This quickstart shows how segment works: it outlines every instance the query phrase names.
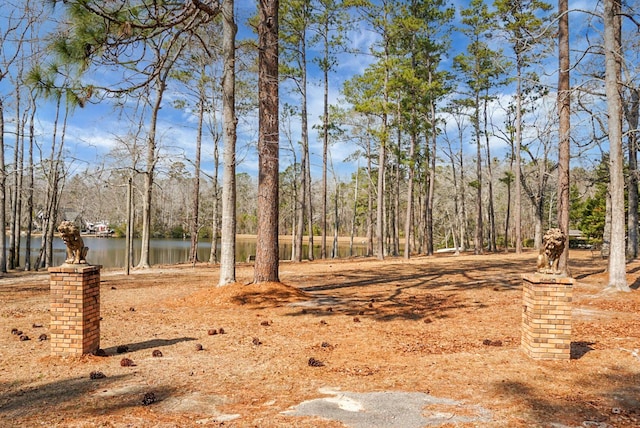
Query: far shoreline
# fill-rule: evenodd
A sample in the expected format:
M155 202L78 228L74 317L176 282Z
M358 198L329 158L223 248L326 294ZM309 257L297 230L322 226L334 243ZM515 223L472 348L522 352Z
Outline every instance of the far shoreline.
M237 234L236 237L237 240L257 240L257 234ZM293 236L291 235L278 235L279 242L292 242ZM367 237L356 237L354 236L353 240L354 244L367 244ZM343 243L349 243L352 239L348 236L338 236L338 242ZM314 234L313 239L314 245L318 245L321 243L322 237ZM303 238L303 244L308 244L309 238L306 234ZM327 243L333 242L334 237L333 236L327 236ZM401 241L403 240L401 237Z

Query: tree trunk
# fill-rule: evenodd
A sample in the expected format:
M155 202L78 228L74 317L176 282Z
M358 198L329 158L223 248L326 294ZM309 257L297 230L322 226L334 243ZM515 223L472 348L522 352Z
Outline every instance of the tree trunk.
M360 171L360 166L358 160L355 177L354 197L353 202L353 209L351 227L350 233L349 250L349 257L353 257L353 251L354 237L356 228L356 224L358 213L357 214L358 202L359 179Z
M601 255L604 257L608 257L611 250L612 210L610 182L607 187L606 199L605 204L605 223L603 229L603 241L601 247ZM608 272L608 266L607 269Z
M483 122L487 159L486 158L488 180L487 184L488 200L489 239L489 251L494 253L497 249L495 215L494 206L493 185L492 164L492 160L490 152L488 125L487 111L488 107L488 88L483 105Z
M541 191L537 198L533 201L534 205L535 212L534 227L534 249L539 250L542 246L542 238L544 234L543 230L544 216L544 192Z
M514 197L514 215L515 237L515 250L516 254L521 254L523 249L522 230L522 199L521 176L521 166L522 162L521 157L522 135L522 74L519 57L516 61L517 72L516 105L515 134L515 146L514 153L515 157L514 178L515 182ZM507 238L505 234L505 243ZM508 216L507 218L507 226L508 224Z
M409 156L408 181L407 184L407 197L406 195L407 205L404 233L405 237L404 250L404 259L409 259L411 256L411 241L410 243L411 232L413 225L413 189L415 170L415 152L417 137L416 133L412 132L410 139Z
M35 116L37 106L32 96L31 100L32 108L30 116L29 129L29 148L28 152L27 187L27 200L26 209L27 223L25 241L25 258L24 271L31 271L31 239L33 227L33 222L34 206L33 202L34 188L34 164L33 153L35 134Z
M278 221L279 201L278 189L279 185L279 128L278 105L279 101L278 86L278 0L260 0L258 32L259 38L259 77L258 84L259 106L259 137L258 144L259 166L258 191L258 218L257 245L254 276L254 283L273 281L278 282L279 276Z
M292 260L300 262L302 258L305 212L307 220L309 223L309 233L312 233L311 198L306 199L309 189L307 179L309 167L309 144L308 121L307 79L306 39L306 26L300 39L301 71L300 81L301 103L301 164L299 174L299 189L297 201L297 221L295 239Z
M309 146L308 135L308 125L307 123L306 149L303 154L304 158L305 174L305 182L306 186L305 191L305 207L307 215L308 252L308 260L311 261L315 259L314 250L314 240L313 217L312 188Z
M506 182L507 190L506 213L505 211L505 224L504 243L505 247L503 252L508 253L509 251L509 236L510 220L511 192L511 179L507 178Z
M334 199L334 232L332 250L332 258L338 258L338 243L339 225L340 227L339 218L339 192L340 188L339 184L336 179Z
M605 55L605 88L607 99L610 154L610 185L612 217L611 228L611 248L609 258L609 282L608 287L619 291L630 291L626 278L625 235L624 176L624 165L622 145L622 107L619 84L621 73L621 33L620 0L604 0L604 33Z
M212 222L212 230L211 247L209 259L209 264L216 264L218 259L218 253L217 249L219 222L219 182L218 178L219 158L218 138L215 138L214 145L214 163L212 184L213 186L213 199Z
M388 134L388 120L387 109L389 101L389 88L390 70L387 61L389 57L389 52L388 41L386 39L384 53L385 65L383 89L383 109L378 159L377 201L376 214L376 233L377 237L376 248L376 255L379 260L383 260L385 256L385 223L386 219L385 212L386 164L386 156L387 144L389 139ZM385 10L384 20L387 21L388 17Z
M308 125L306 99L306 93L302 97L302 159L300 163L300 176L299 181L300 185L298 191L297 205L296 207L298 215L297 220L298 224L296 228L297 232L294 244L294 254L293 261L302 262L302 246L304 231L304 222L307 198L307 165L309 161L309 137L307 129ZM306 74L303 70L303 82L306 82ZM311 222L310 217L307 221ZM302 84L306 87L306 83Z
M140 259L137 268L147 268L150 266L149 257L149 252L151 232L151 215L153 188L155 176L155 168L157 161L157 144L156 137L158 117L166 87L166 82L169 76L170 71L184 48L184 44L175 47L170 53L171 56L163 61L162 69L156 70L157 74L155 80L155 99L152 106L148 136L147 153L145 176L145 184L143 202L142 231L141 242ZM160 49L156 47L155 58L159 58L161 54Z
M54 234L57 229L57 223L59 210L60 196L64 187L61 183L65 177L63 163L64 148L70 110L68 99L65 105L62 128L60 135L60 143L57 148L57 154L53 163L53 168L54 186L52 194L49 229L48 230L46 267L53 266L53 246Z
M374 189L372 176L373 170L372 172L371 140L370 136L367 141L367 175L368 179L367 192L368 193L367 198L367 256L370 257L374 255L374 244L373 221L373 193Z
M476 133L476 146L477 144L476 158L476 219L474 241L474 253L477 255L483 254L483 226L482 193L482 155L480 139L479 112L479 97L476 95L476 103L474 119L474 126Z
M400 167L401 161L401 136L399 132L398 137L398 144L396 156L395 176L395 180L393 192L394 213L393 218L393 255L398 257L400 246L399 242L400 238L400 193L401 171Z
M306 192L306 185L305 181L306 177L305 169L306 169L304 153L303 152L299 174L299 186L296 193L296 209L295 230L292 253L292 261L301 262L302 260L302 253L304 229ZM304 152L304 144L301 149Z
M385 247L384 226L384 209L385 181L386 145L383 139L380 143L378 158L378 165L377 196L376 219L376 235L377 239L376 244L376 254L378 259L383 260L385 255L384 251ZM386 130L382 132L386 135Z
M223 85L224 158L223 175L222 207L221 250L221 258L219 284L221 286L235 282L236 218L236 126L237 120L235 114L235 40L237 29L234 17L234 0L225 0L222 5L223 27L223 48L224 62Z
M16 219L14 236L15 236L14 242L15 252L15 267L20 267L21 228L21 224L23 204L23 194L24 188L23 184L24 180L24 155L25 131L27 124L27 112L25 112L21 125L21 132L18 166L19 173L17 176L17 183L15 184L17 188L16 197L16 210L15 217Z
M197 253L198 247L199 215L200 173L201 151L203 127L205 98L204 95L204 86L202 82L199 82L199 98L198 121L196 140L195 162L194 175L194 182L192 198L192 213L189 226L190 232L190 252L189 261L195 265L198 261L198 257Z
M570 88L569 71L570 65L568 11L568 0L558 0L559 25L558 29L559 57L558 107L559 117L559 142L558 171L558 188L557 192L558 202L558 226L568 239L569 223L570 177L570 95ZM569 255L569 245L565 245L565 249L559 259L559 270L565 274L570 275L568 263Z
M327 241L327 173L329 128L328 97L329 82L328 81L328 68L323 65L323 81L324 85L323 92L323 156L322 179L322 226L321 249L321 258L325 259L327 255L326 249ZM328 60L328 43L325 42L324 47L324 59L326 64ZM324 25L325 27L324 34L328 34L327 22L325 19Z
M57 165L55 161L55 157L61 102L59 95L56 100L56 104L51 147L51 152L48 163L49 171L44 173L47 177L47 190L45 206L42 218L42 241L39 255L36 264L36 269L43 267L49 267L52 259L52 245L53 229L55 221L54 217L57 195L57 182L58 178Z
M18 176L20 172L18 162L20 147L20 136L23 131L21 127L20 109L21 105L21 91L19 87L16 87L15 96L16 94L15 105L15 143L13 157L13 183L10 212L9 240L8 269L16 269L17 248L16 250L16 224L20 225L17 217L18 209ZM19 72L18 79L21 80L21 69ZM3 230L5 225L2 224Z
M435 250L433 235L433 215L435 192L435 179L437 138L436 127L436 118L435 105L431 101L430 108L431 133L431 137L427 137L427 141L430 141L430 154L429 158L430 162L428 178L427 205L426 214L427 252L428 255L433 255Z
M466 251L470 247L469 243L468 226L468 215L466 206L465 187L465 181L463 149L463 138L461 135L460 140L459 156L460 186L460 208L461 206L460 215L460 224L461 228L460 233L460 239L461 251Z
M313 218L313 210L311 186L312 186L311 176L310 169L310 164L309 147L307 142L306 151L304 155L306 160L305 159L306 189L305 193L306 195L306 203L308 238L308 260L312 261L315 259L314 250L314 241Z
M7 252L4 226L6 223L6 171L4 157L5 153L4 130L4 107L2 99L0 97L0 223L3 229L1 234L0 251L0 272L5 273L7 272Z
M157 153L156 152L156 132L158 116L164 92L165 81L158 77L154 105L153 103L152 109L149 132L147 139L147 148L146 169L144 173L144 180L145 184L143 202L142 229L140 259L137 268L150 268L149 256L151 228L151 215L153 188Z
M451 174L453 185L454 218L451 220L454 225L452 229L452 234L454 234L455 251L455 255L459 255L462 244L461 240L462 238L462 220L460 202L460 194L457 173L457 167L456 156L453 151L451 139L447 138L446 140L448 145L448 156L451 162Z
M640 109L640 94L637 88L631 88L631 98L627 104L625 111L628 124L630 130L628 138L629 173L628 194L628 226L627 257L634 260L638 255L638 166L637 153L638 149L637 132Z

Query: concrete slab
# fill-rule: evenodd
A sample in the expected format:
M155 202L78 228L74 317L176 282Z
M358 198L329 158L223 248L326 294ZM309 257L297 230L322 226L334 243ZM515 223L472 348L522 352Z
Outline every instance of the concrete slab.
M438 398L425 393L413 392L394 392L390 391L365 393L343 392L338 389L328 388L322 388L318 392L329 396L303 402L296 406L282 413L289 416L314 416L326 419L339 421L351 428L391 428L395 427L410 428L420 428L448 424L482 422L491 422L491 415L489 411L479 406L467 405L462 402L445 398Z

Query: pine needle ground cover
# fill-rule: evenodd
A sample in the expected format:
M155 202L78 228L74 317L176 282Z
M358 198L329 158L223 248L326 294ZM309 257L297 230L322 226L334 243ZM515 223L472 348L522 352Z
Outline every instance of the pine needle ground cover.
M159 266L125 275L115 269L101 271L101 353L82 357L51 357L47 333L50 319L48 273L11 273L0 279L0 426L121 427L225 426L230 427L336 427L365 425L296 411L301 404L344 391L343 398L359 397L369 393L412 393L432 398L417 405L425 426L554 427L596 426L633 427L640 425L640 261L626 266L632 293L616 294L602 292L607 283L606 262L585 251L571 251L571 266L574 279L571 360L542 361L526 358L520 347L522 312L522 274L535 271L536 253L418 257L408 260L393 258L382 261L365 258L280 264L280 283L250 284L254 274L251 264L238 265L238 284L219 288L217 266ZM340 408L343 413L358 416L356 408Z

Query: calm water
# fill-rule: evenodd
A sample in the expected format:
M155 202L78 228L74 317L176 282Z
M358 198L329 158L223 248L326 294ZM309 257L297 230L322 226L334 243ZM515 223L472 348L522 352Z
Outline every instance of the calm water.
M105 267L125 267L125 246L126 240L122 238L99 238L83 236L85 246L89 247L87 259L90 264L101 265ZM183 263L188 260L190 244L190 240L166 239L152 239L150 243L150 261L151 265L162 264L172 264ZM256 239L242 238L236 241L236 262L246 262L248 255L254 255L256 250ZM54 258L53 265L57 266L63 263L66 256L66 247L60 238L56 237L54 241ZM198 257L200 261L208 261L211 249L211 241L198 243ZM280 260L289 260L291 256L291 241L286 242L280 242ZM41 237L32 238L32 247L31 258L33 266L39 253L41 242ZM366 245L354 242L353 255L358 256L366 255ZM134 240L134 266L138 263L141 245L141 240ZM338 247L338 256L341 258L349 256L349 246L346 244ZM20 264L24 265L25 242L23 237L21 241ZM320 247L314 244L314 253L316 258L320 258ZM308 248L305 244L303 251L304 255L308 254ZM332 240L328 238L328 246L330 247ZM220 250L218 242L218 258Z

